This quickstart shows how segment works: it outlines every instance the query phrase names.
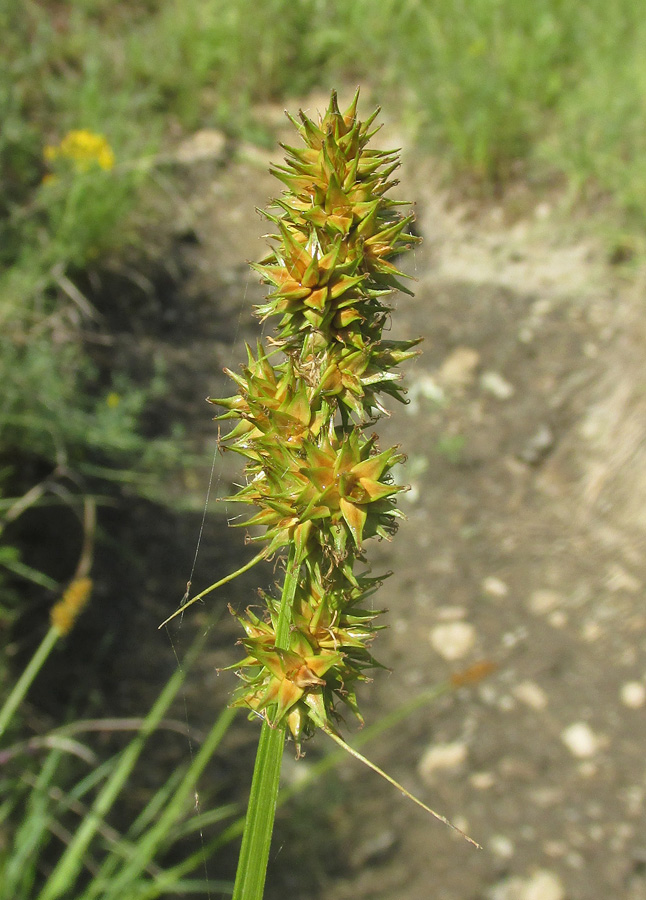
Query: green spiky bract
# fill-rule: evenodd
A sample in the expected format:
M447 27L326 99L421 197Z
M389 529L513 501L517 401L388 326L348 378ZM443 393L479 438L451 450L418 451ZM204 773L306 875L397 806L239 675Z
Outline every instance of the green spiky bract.
M274 227L269 253L254 267L271 291L256 311L261 320L274 319L277 333L269 343L247 348L247 360L240 373L228 372L238 389L233 397L211 400L225 410L217 419L233 424L221 445L246 458L246 484L231 500L252 505L256 511L243 525L254 528L249 540L265 546L260 558L288 553L280 596L263 595L265 610L236 616L243 629L244 658L236 665L241 682L231 703L264 719L233 900L258 900L262 897L285 733L289 732L297 747L319 727L335 735L342 710L349 710L361 720L355 688L377 664L369 648L379 626L369 598L380 582L367 573L364 544L371 537L390 538L397 526L396 494L404 489L393 482L392 469L404 459L397 448L379 450L376 436L366 431L385 412L384 395L403 401L397 366L417 354L416 341L391 341L382 337L391 310L386 300L395 289L409 293L393 260L417 240L407 231L413 217L400 212L401 202L385 197L398 164L397 152L367 148L377 111L363 124L356 116L358 91L346 113L340 113L335 92L318 124L301 112L299 121L292 119L305 146L297 148L285 145L286 163L272 169L285 188L266 215Z

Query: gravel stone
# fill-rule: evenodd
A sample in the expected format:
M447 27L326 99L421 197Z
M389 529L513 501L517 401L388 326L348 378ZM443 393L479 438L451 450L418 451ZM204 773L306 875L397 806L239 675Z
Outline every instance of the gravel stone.
M514 844L510 838L501 834L495 834L487 841L487 848L498 857L504 859L510 859L514 853Z
M425 784L430 785L435 784L437 773L455 770L461 767L467 758L467 745L461 742L431 745L425 752L418 763L418 770L420 777Z
M520 896L520 900L562 900L565 896L565 889L560 879L554 872L547 870L537 870L525 883L522 892Z
M562 597L558 592L548 589L537 589L531 595L529 605L532 612L538 615L543 615L553 611L562 604Z
M444 659L452 661L463 658L474 646L476 639L476 632L474 627L469 623L461 621L456 621L437 625L431 631L430 640L433 647Z
M493 773L488 771L483 771L481 772L474 772L469 779L470 784L475 788L479 790L489 790L495 783L495 777Z
M519 453L519 458L527 464L536 466L542 463L554 447L555 439L553 432L548 425L542 424L527 441Z
M182 142L177 149L175 157L179 163L190 164L207 160L216 160L222 157L225 151L226 139L224 133L215 129L205 128L196 132Z
M636 681L624 683L620 690L620 694L621 702L627 707L636 709L642 707L646 701L646 688L643 683Z
M484 372L480 379L480 386L486 392L492 395L497 399L502 400L510 399L514 395L515 391L514 387L499 373L491 371Z
M530 707L536 710L545 709L548 703L548 699L546 693L537 683L530 681L524 681L515 686L513 692L516 698Z
M588 724L584 722L576 722L567 727L561 734L561 739L573 756L582 759L590 758L596 753L599 745L598 739Z
M458 347L445 359L438 374L439 380L449 387L464 388L473 382L476 369L480 360L480 355L475 349L467 347Z
M509 592L508 585L500 579L494 576L489 576L482 581L482 588L483 592L492 597L497 598L503 598L507 596Z

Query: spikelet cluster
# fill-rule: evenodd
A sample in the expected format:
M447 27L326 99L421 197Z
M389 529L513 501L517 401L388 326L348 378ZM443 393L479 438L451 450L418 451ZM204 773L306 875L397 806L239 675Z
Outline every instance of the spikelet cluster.
M404 400L397 365L415 355L417 341L391 341L382 336L391 310L385 299L395 290L408 291L392 259L418 240L408 232L413 216L400 213L401 203L385 197L398 164L397 152L367 149L377 111L363 124L356 116L358 91L346 113L340 112L334 92L327 111L316 123L301 112L299 121L292 118L305 146L298 148L285 145L286 163L271 170L286 188L266 215L275 227L268 255L254 267L271 291L256 311L259 317L276 321L276 335L267 346L247 347L247 361L239 374L226 370L238 389L233 397L210 400L224 409L218 420L230 420L233 426L220 443L246 459L246 485L231 499L257 508L244 525L254 526L250 541L266 543L267 556L291 546L297 579L287 639L276 641L280 599L263 594L266 610L260 617L251 609L238 618L246 636L241 641L247 654L237 666L241 680L233 702L277 724L285 721L297 745L320 725L331 729L345 706L360 718L355 687L376 664L370 649L378 615L368 600L380 581L367 575L363 543L372 536L387 538L394 533L400 513L394 499L403 488L393 482L392 469L404 458L396 447L381 451L367 429L384 413L383 394Z

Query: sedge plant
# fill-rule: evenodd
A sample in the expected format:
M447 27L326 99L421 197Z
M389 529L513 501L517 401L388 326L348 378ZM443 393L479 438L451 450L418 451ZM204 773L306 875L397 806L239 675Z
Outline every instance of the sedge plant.
M387 299L396 290L410 294L393 259L419 240L409 232L414 215L400 210L409 204L386 197L399 163L397 152L368 149L378 110L362 123L357 116L358 91L347 111L341 112L334 92L324 115L316 122L301 112L299 121L290 116L305 146L282 145L286 162L271 169L286 189L265 214L274 227L269 252L254 268L271 291L255 312L261 320L275 322L275 337L247 350L247 360L240 373L225 370L238 388L234 396L210 400L225 411L216 418L233 426L219 443L246 459L246 483L231 500L256 507L256 512L242 524L253 530L247 540L262 547L246 566L218 581L188 602L194 602L263 559L278 555L283 561L283 582L275 594L261 593L265 608L260 616L251 609L236 617L243 630L244 657L235 667L241 680L231 704L248 710L262 725L234 891L234 900L259 900L263 895L283 751L288 734L300 755L303 742L319 729L369 766L377 768L345 743L337 730L344 711L362 719L355 691L377 665L371 650L379 616L369 599L383 579L370 575L364 546L371 537L391 538L401 516L394 499L404 488L394 482L392 469L405 458L396 446L381 450L371 428L387 412L383 398L405 399L397 366L417 354L419 339L396 341L383 338L391 310Z

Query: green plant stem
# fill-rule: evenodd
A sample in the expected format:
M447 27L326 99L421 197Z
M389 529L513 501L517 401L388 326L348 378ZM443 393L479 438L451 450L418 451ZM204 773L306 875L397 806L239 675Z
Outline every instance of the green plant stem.
M60 631L52 625L48 631L7 698L0 711L0 738L3 735L16 710L22 701L33 681L45 662L60 636Z
M99 876L96 880L96 888L91 887L88 896L93 897L100 895L106 899L114 897L118 898L126 896L128 888L141 873L154 857L157 850L171 829L175 826L186 806L186 801L194 788L197 781L228 729L237 711L227 707L218 717L207 737L200 747L183 779L156 822L135 844L136 852L116 876L110 878L107 882Z
M137 900L154 900L169 886L176 883L182 876L194 870L204 856L208 857L241 835L245 826L244 814L234 821L204 847L192 854L174 867L167 869L156 878L154 885L137 896ZM400 723L420 708L433 702L456 689L457 685L450 680L446 680L438 685L422 692L405 704L354 736L352 746L358 749ZM348 757L347 751L340 749L336 749L328 753L309 767L304 777L278 793L277 808L300 793L309 785L333 769Z
M267 558L267 549L265 548L255 556L251 560L235 571L230 573L225 577L214 583L186 602L170 616L158 626L159 630L176 617L183 614L189 607L213 591L236 578L240 575L246 572L254 566Z
M272 726L266 719L263 724L259 741L233 895L233 900L262 900L276 809L281 766L285 740L285 725ZM301 561L296 548L292 545L287 563L276 632L276 648L287 649L291 620L291 614Z
M185 658L183 666L177 669L166 685L145 719L139 732L123 751L115 768L96 799L91 809L62 855L37 900L56 900L72 887L83 864L90 843L124 786L134 767L148 738L158 727L168 708L180 689L185 679L187 670L194 661L204 645L207 632L205 631L194 642Z

